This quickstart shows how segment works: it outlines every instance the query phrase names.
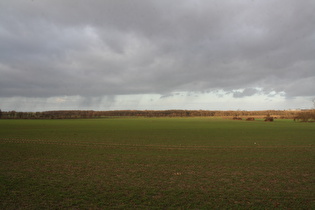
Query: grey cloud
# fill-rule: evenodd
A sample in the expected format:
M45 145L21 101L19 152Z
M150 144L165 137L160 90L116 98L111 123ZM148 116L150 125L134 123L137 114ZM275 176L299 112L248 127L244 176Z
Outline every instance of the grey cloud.
M165 94L167 95L163 95L159 98L161 99L164 98L173 97L175 95L173 94Z
M247 88L241 91L239 90L237 91L233 91L233 97L238 98L244 97L247 96L251 96L255 94L260 92L260 91L254 88Z
M297 0L281 1L184 1L60 1L24 1L13 0L0 2L0 96L47 97L69 95L80 95L86 97L96 97L108 95L155 93L166 95L178 91L210 91L220 89L231 91L238 89L246 89L242 92L233 92L234 97L250 96L256 93L254 87L259 87L267 91L285 92L287 97L304 96L314 96L315 82L315 28L314 1L308 0L302 2Z

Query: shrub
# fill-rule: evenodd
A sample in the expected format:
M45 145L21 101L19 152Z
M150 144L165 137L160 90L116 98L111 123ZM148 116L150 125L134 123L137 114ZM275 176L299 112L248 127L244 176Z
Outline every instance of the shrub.
M272 117L265 117L265 120L263 121L269 122L273 122L274 120L274 118Z
M296 120L303 122L306 122L315 121L315 110L312 110L308 111L302 111L297 114L294 118L294 122Z

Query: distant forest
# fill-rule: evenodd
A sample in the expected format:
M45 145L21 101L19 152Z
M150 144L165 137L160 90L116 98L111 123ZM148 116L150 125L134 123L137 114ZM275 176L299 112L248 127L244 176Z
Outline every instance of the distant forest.
M287 119L301 119L306 117L309 118L305 121L315 120L315 110L290 111L284 110L276 110L254 111L221 111L199 110L161 110L157 111L149 110L128 110L106 111L78 110L64 110L54 111L32 112L3 111L2 111L0 109L0 118L5 119L69 119L92 118L119 117L225 117L229 118L236 117L253 117L262 118L265 116L271 116L276 118Z

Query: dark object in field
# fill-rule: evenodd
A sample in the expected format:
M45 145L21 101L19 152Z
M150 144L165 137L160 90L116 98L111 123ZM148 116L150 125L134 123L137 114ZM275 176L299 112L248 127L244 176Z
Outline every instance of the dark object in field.
M272 117L266 117L264 121L267 122L273 122L274 120L274 118Z
M255 119L256 118L250 117L245 120L247 121L254 121Z
M233 120L242 120L242 118L237 117L233 117Z

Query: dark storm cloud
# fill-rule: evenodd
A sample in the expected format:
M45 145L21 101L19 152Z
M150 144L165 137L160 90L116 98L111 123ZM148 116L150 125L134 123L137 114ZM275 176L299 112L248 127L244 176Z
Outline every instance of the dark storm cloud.
M42 97L79 95L85 97L93 97L106 95L156 93L167 95L177 91L201 91L222 89L228 91L244 89L244 91L233 92L234 97L250 96L261 92L284 92L287 97L304 96L314 96L315 84L315 3L311 0L300 1L296 0L280 1L199 1L195 0L179 1L63 1L51 0L43 1L11 0L0 2L0 96L5 97L17 96Z

